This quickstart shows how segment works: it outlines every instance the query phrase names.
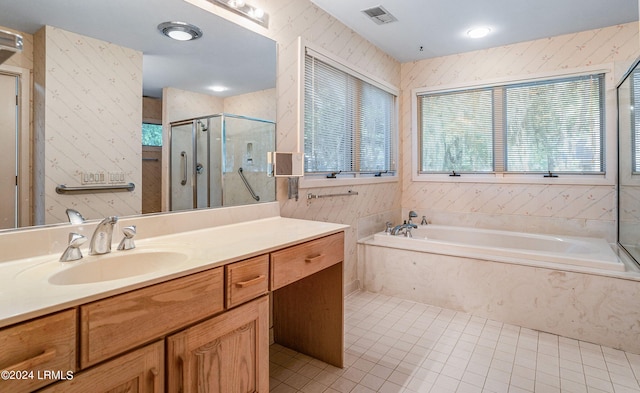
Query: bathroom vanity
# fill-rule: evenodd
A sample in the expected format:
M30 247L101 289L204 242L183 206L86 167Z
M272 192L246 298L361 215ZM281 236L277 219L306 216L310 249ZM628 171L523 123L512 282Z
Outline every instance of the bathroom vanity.
M343 366L343 291L344 225L272 217L267 219L246 222L140 241L136 253L154 247L187 247L190 253L188 258L159 274L84 284L56 285L33 290L45 294L39 310L34 309L32 301L26 301L23 315L2 315L0 333L0 369L6 371L0 383L0 391L25 392L43 388L43 392L129 391L160 392L225 392L246 391L269 392L269 334L271 310L274 341L339 367ZM17 263L0 264L0 273L30 278L37 285L43 285L28 273L43 263L15 271Z

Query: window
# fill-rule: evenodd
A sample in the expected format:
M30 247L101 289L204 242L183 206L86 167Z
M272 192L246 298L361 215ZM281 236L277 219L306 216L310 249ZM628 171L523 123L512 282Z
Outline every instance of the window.
M493 134L492 93L491 89L483 89L421 96L419 101L420 109L421 138L420 143L422 153L421 172L443 172L447 173L456 172L493 172L494 168L493 145Z
M305 174L310 175L316 174L334 176L339 173L340 177L381 176L394 174L396 169L395 151L396 129L396 95L384 88L357 76L344 66L329 63L326 58L307 49L305 58L304 113L304 140Z
M156 124L146 123L142 123L142 145L147 146L162 146L162 125Z
M604 174L604 154L603 150L604 130L604 73L584 76L496 86L480 89L418 95L419 173L493 173Z

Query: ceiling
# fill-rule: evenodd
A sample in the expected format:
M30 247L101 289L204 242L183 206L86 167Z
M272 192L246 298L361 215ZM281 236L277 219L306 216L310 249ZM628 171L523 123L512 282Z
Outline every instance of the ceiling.
M162 87L168 86L223 97L246 93L275 87L276 47L273 41L181 0L110 0L106 1L84 0L0 0L0 25L28 33L33 34L45 24L90 37L113 43L143 52L143 94L147 96L160 97ZM195 24L203 30L203 37L195 41L179 42L163 36L157 29L157 25L167 21L181 21ZM226 92L216 93L209 90L212 85L223 85L230 88Z
M401 63L482 49L610 26L638 20L638 0L445 0L310 0ZM380 5L397 18L397 22L381 25L375 23L360 11ZM492 31L487 37L480 39L471 39L465 33L474 26L489 26Z

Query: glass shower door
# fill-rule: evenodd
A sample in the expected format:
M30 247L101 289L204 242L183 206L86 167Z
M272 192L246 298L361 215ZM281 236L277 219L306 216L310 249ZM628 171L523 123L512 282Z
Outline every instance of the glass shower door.
M267 177L267 152L275 150L275 124L271 122L239 116L229 115L224 115L223 126L224 145L223 150L223 183L223 201L225 206L239 205L274 201L275 178Z
M170 210L173 211L192 209L195 205L195 201L193 189L194 181L194 152L193 123L190 122L177 125L172 125L171 132L171 154L170 177L171 186L170 189Z

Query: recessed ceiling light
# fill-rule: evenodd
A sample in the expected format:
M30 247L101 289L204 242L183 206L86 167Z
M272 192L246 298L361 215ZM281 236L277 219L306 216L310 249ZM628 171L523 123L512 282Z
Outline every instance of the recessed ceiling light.
M191 24L186 23L182 22L165 22L158 25L158 30L163 34L173 39L180 41L185 41L194 40L199 38L203 35L202 31L198 27Z
M467 35L471 38L482 38L488 35L491 31L492 30L488 27L476 27L478 28L473 28L467 31Z
M222 92L227 90L229 89L223 86L212 86L210 89L215 92Z

